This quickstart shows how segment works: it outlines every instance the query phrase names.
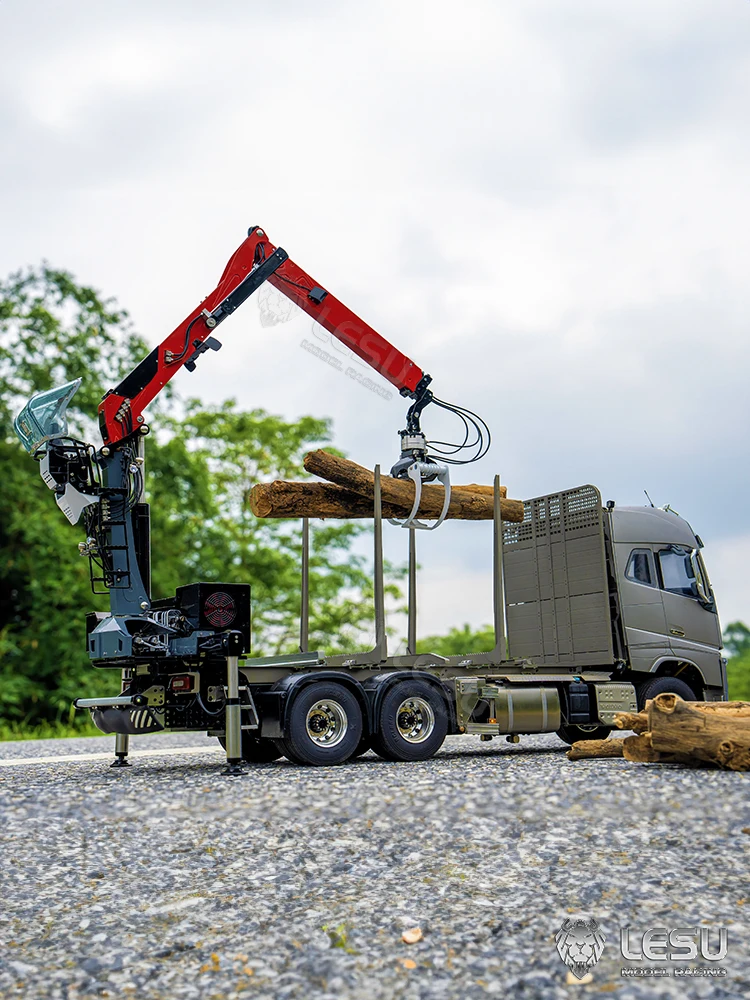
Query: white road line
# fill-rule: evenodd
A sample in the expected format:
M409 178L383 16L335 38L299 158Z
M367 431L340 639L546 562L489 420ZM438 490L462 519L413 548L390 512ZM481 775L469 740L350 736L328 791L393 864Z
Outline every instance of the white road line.
M114 751L106 753L86 753L73 755L47 756L0 759L0 767L6 767L33 764L45 764L67 762L76 762L81 763L89 761L114 759ZM129 757L146 757L169 756L209 753L225 753L220 746L213 747L211 746L203 747L187 746L189 747L130 751Z

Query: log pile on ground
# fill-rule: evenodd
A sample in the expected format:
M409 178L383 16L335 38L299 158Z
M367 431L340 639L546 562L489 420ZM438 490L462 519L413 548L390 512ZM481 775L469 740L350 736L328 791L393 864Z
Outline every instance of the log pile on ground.
M694 766L712 766L741 771L750 770L750 702L686 702L677 695L664 693L647 702L644 710L638 713L616 713L615 724L620 730L633 730L635 735L615 740L580 741L572 746L567 755L572 760L619 756L631 761L646 763L678 763Z
M304 481L296 482L279 481L257 484L249 493L250 508L256 516L279 518L303 517L318 518L370 518L374 516L374 472L350 461L319 450L306 454L304 461L305 470L327 482ZM489 485L453 485L447 517L466 520L492 520L494 510L493 487ZM411 481L381 475L381 496L383 517L403 518L408 515L414 502L415 488ZM423 484L418 517L436 519L442 510L444 495L443 485ZM501 518L506 521L519 522L523 520L523 501L507 499L506 487L501 487Z

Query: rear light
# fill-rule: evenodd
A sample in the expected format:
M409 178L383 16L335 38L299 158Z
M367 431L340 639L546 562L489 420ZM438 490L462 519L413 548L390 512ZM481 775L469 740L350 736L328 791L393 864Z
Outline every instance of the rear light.
M189 674L173 676L170 680L169 688L172 692L179 693L188 693L193 691L194 685L194 677Z

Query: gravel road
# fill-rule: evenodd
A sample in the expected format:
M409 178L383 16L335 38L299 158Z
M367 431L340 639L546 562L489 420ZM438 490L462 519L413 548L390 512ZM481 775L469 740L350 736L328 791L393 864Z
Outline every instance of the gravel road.
M307 770L284 762L254 767L246 778L220 778L221 756L206 736L156 736L134 740L134 749L150 751L127 770L115 771L89 755L111 751L111 738L0 744L0 807L2 854L0 928L0 996L32 998L209 998L421 1000L491 996L551 1000L574 997L750 997L750 826L749 775L629 763L622 760L569 762L557 737L526 737L520 745L452 736L434 761L406 765L383 762L370 754L349 766ZM620 928L630 924L639 936L651 926L727 927L729 950L723 961L680 965L726 968L725 978L633 978L621 976L623 966L673 970L672 963L626 962L620 954ZM566 983L568 971L555 950L555 935L565 917L596 917L607 939L590 984ZM403 943L401 933L418 926L423 936L416 944Z

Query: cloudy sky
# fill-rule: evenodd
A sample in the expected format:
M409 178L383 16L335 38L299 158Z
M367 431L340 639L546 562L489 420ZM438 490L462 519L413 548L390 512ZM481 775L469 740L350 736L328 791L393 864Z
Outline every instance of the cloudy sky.
M525 498L591 481L617 503L670 502L702 536L723 619L750 618L748 491L750 189L749 184L750 3L745 0L504 0L284 3L131 1L3 3L1 7L0 274L45 258L119 299L147 340L157 344L211 289L250 224L260 224L296 261L431 374L439 396L477 409L493 429L493 447L485 461L456 475L456 481L487 481L498 471L512 496ZM301 312L270 327L267 314L285 319L269 296L248 304L222 328L224 350L178 376L179 389L216 402L228 396L291 417L309 413L333 417L337 444L362 464L390 466L397 454L405 401L383 399L304 349L303 341L330 351ZM455 523L421 536L421 631L490 620L490 525ZM394 560L405 555L405 532L389 530L386 549ZM428 409L423 421L428 433L447 429Z

